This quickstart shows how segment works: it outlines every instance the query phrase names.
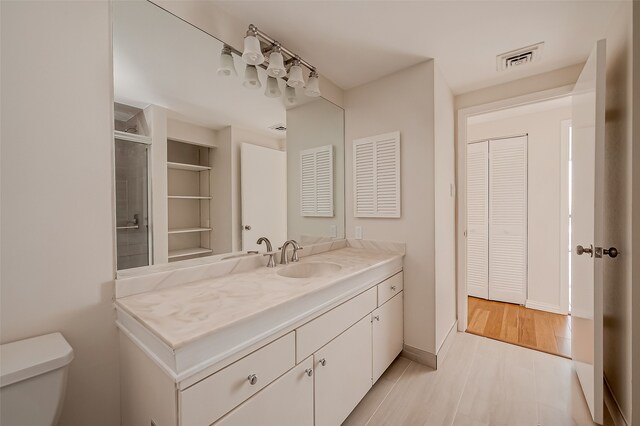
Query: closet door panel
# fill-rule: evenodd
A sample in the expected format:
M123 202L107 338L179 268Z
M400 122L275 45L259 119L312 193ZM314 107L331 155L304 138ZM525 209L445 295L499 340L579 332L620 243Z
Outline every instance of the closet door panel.
M468 295L485 299L489 298L488 279L488 251L489 247L488 230L488 141L484 141L467 145L467 179L466 183L467 193L467 269L466 278Z
M509 138L490 141L489 150L489 299L521 304L526 302L527 284L527 136Z

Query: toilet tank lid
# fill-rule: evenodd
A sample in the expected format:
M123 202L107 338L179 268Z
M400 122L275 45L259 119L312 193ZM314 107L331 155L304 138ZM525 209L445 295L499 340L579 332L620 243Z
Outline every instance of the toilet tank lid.
M4 344L0 345L0 387L2 387L40 375L67 365L73 358L73 350L60 332L54 333Z

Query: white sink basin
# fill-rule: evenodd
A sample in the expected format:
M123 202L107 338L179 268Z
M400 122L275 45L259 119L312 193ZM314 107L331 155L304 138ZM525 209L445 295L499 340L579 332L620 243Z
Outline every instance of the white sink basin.
M277 271L277 274L289 278L305 278L327 276L335 273L341 270L343 266L333 263L308 262L304 263L300 263L287 266Z

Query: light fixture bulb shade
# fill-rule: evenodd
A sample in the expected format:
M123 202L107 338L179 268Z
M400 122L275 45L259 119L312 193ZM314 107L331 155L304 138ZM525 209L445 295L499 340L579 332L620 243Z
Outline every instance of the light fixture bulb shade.
M297 99L296 90L294 87L288 86L285 89L284 95L286 104L291 105L293 105L297 103Z
M267 70L267 75L272 77L279 78L286 76L286 70L284 66L284 61L282 53L278 51L273 51L269 56L269 64Z
M305 94L308 96L313 97L318 97L322 94L321 93L319 85L319 79L317 75L311 75L308 80L307 83L305 90Z
M218 69L217 74L221 76L230 76L232 75L237 76L237 72L235 67L234 60L231 54L222 52L220 56L220 64Z
M264 61L264 56L262 53L260 45L258 38L252 35L250 35L245 37L244 42L244 50L242 56L245 63L249 65L261 65Z
M257 68L253 65L246 65L243 86L250 89L257 89L262 86L258 76Z
M287 85L294 88L304 87L305 83L303 75L303 69L298 65L293 65L289 70L289 76L287 81Z
M279 86L278 81L276 78L269 76L268 78L267 76L265 95L270 98L274 98L279 97L283 94L282 93Z

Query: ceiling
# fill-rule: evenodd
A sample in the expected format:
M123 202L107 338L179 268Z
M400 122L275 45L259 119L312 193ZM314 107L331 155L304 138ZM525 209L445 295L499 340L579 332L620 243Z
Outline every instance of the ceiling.
M265 89L251 90L242 87L242 77L221 77L216 75L222 43L152 4L144 1L124 2L113 3L114 98L116 102L142 109L151 104L168 108L169 116L215 129L233 125L253 130L260 133L283 137L284 133L268 129L275 124L286 124L286 111L282 98L267 98L263 93ZM241 74L244 69L242 60L234 55L236 68ZM264 70L260 69L261 79L265 83Z
M251 22L315 65L322 74L344 89L350 89L433 57L455 95L583 62L596 41L603 36L613 13L622 3L615 1L539 1L535 0L483 1L215 1L216 5L245 22ZM546 42L541 61L503 72L496 72L496 55L542 41Z

